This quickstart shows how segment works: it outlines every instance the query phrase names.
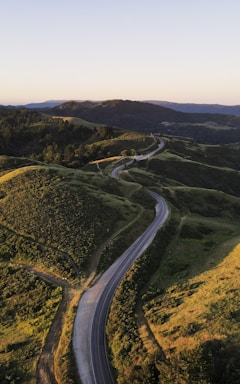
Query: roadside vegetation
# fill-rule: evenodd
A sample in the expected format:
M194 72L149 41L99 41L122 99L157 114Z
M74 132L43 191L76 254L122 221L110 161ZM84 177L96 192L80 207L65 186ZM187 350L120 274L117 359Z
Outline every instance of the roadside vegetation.
M0 263L1 274L0 287L1 319L0 331L1 335L0 360L0 379L1 383L34 383L36 379L36 365L49 330L62 297L62 291L60 287L55 287L45 282L34 274L10 263Z
M229 186L237 185L238 178L236 152L224 147L195 146L187 141L170 140L164 153L146 161L132 169L122 172L122 178L134 180L161 193L169 202L171 209L171 217L156 237L154 242L141 258L133 266L121 284L114 298L109 317L107 332L113 365L118 383L140 383L144 379L144 383L168 384L175 382L184 384L193 383L238 383L240 379L239 352L239 293L238 285L240 229L239 231L240 202L237 189ZM191 157L198 161L204 169L204 178L198 168L196 178L193 169L186 166L187 152L191 163L189 146L192 153ZM218 167L221 161L221 147L226 154L233 168ZM211 167L205 173L203 152L212 154ZM215 188L212 179L214 174ZM213 166L218 168L213 172ZM191 179L191 183L185 181Z

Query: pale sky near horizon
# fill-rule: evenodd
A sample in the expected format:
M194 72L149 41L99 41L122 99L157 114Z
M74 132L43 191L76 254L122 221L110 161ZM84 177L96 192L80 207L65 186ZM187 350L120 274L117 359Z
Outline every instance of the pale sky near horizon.
M240 51L239 47L240 27L240 0L68 0L0 0L0 32L1 36L0 85L0 104L21 104L51 100L95 100L118 99L145 100L162 100L179 102L214 103L232 105L240 104Z

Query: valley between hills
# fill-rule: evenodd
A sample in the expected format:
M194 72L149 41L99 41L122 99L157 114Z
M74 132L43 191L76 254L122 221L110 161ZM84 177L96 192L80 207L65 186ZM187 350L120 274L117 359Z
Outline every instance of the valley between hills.
M0 383L45 383L74 384L79 382L72 346L72 330L79 298L102 274L144 231L153 220L155 203L146 190L152 189L164 198L169 208L169 218L142 256L135 261L121 282L114 296L106 325L109 358L115 380L118 384L137 383L161 384L180 383L239 383L240 375L239 355L240 329L239 285L240 201L240 146L238 117L225 115L183 114L156 106L149 106L131 102L113 101L96 106L91 104L79 106L72 102L45 111L0 107L0 218L1 316ZM157 148L156 134L160 133L165 147L150 157L123 167L120 179L111 177L112 170L137 155L148 153Z

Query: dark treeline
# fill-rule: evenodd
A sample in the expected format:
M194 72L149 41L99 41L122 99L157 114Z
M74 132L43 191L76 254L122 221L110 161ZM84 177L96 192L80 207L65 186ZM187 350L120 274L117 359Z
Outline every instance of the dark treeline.
M228 144L233 143L240 142L240 128L229 127L229 129L220 130L208 128L207 126L186 124L186 125L180 127L176 124L172 124L171 126L162 125L160 129L161 133L166 135L192 139L193 142L197 143L214 144L212 145L219 144Z
M1 106L0 111L0 153L5 155L16 156L23 156L28 157L34 160L61 164L76 167L83 165L91 160L105 155L104 148L99 145L91 145L91 140L95 142L103 140L112 136L113 131L111 126L90 127L82 124L75 124L61 118L52 118L35 111L30 111L26 109L5 108Z

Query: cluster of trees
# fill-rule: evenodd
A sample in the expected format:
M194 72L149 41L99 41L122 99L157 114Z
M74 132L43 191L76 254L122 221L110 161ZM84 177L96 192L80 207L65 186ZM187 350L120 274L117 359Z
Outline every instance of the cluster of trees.
M101 141L112 138L113 134L113 128L109 126L105 126L95 127L94 130L83 125L78 126L68 122L67 120L58 119L59 127L59 132L48 133L43 140L46 144L41 152L31 154L31 159L43 161L48 163L51 162L65 165L77 168L87 163L92 160L109 156L112 156L108 149L101 145ZM50 118L50 123L53 123Z
M0 153L13 156L24 156L32 159L41 161L61 164L69 166L78 167L93 159L103 157L107 155L107 151L105 151L103 146L90 144L89 142L98 142L113 137L113 127L105 125L96 127L79 124L75 124L64 119L48 117L37 112L22 109L6 108L2 107L0 110Z
M172 124L169 126L162 124L161 128L159 129L162 134L166 135L179 137L186 138L191 138L194 142L198 143L215 144L226 144L238 142L240 141L240 135L239 122L237 127L232 127L229 125L227 129L223 130L216 130L208 127L206 123L205 127L204 124L199 124L199 126L195 124L189 124L188 123L179 125L177 124Z

